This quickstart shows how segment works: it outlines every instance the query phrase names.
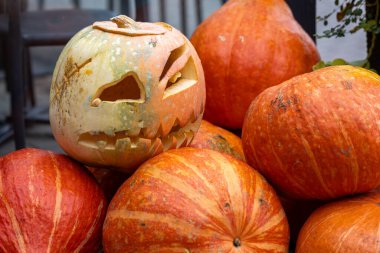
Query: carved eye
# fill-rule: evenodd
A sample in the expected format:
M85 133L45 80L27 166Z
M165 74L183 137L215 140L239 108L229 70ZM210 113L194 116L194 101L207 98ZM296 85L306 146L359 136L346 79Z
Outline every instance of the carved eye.
M180 57L184 55L184 54L188 49L186 44L185 44L177 48L172 51L171 52L169 57L165 65L162 73L160 77L160 81L165 77L168 71L171 67Z
M164 77L168 77L168 79L164 93L164 98L183 90L184 90L193 85L197 82L198 78L194 61L190 55L188 46L185 44L180 47L172 51L165 65L162 73L160 79L161 81Z
M123 101L142 103L145 101L145 91L143 86L141 82L138 78L136 74L130 72L120 80L103 86L98 90L91 104L93 106L99 106L102 101L110 102Z

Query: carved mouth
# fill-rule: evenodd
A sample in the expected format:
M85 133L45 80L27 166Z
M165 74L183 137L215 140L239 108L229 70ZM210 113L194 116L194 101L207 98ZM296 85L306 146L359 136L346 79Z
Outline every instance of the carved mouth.
M110 134L102 132L87 132L80 135L78 139L78 143L83 146L88 147L93 149L118 150L149 148L149 152L154 152L161 145L164 151L173 148L177 148L189 145L193 138L199 126L202 117L198 117L198 118L182 127L180 127L178 118L175 122L166 136L161 136L161 132L157 131L156 135L150 139L145 137L144 132L144 128L140 129L133 134L127 131L121 131Z

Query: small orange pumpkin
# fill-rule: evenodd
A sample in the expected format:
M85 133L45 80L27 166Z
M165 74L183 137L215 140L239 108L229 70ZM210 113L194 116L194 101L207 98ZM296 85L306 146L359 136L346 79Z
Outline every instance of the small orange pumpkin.
M380 229L380 192L372 192L361 196L349 198L336 202L330 203L316 210L309 218L301 229L297 242L296 253L314 253L327 252L346 253L350 252L371 253L376 253L380 252L380 237L379 233Z
M196 148L203 148L215 150L223 153L231 155L240 160L245 161L244 152L243 153L242 143L240 138L234 134L205 120L202 120L201 125L190 146Z

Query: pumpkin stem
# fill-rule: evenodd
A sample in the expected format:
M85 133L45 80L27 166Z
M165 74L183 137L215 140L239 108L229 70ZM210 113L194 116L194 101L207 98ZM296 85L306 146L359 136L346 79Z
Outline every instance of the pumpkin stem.
M239 237L237 237L233 240L233 244L236 248L241 246L241 241Z
M136 29L137 27L137 23L131 18L127 16L123 15L119 15L110 19L111 21L117 24L118 28L129 28Z

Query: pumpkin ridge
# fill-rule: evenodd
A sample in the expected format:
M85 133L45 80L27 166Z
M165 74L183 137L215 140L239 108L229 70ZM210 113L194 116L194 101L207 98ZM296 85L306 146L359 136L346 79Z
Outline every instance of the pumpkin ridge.
M53 216L53 226L49 237L47 249L47 252L51 252L52 242L53 244L53 238L55 234L58 225L60 221L61 215L62 194L61 189L62 189L61 174L57 166L57 161L54 157L52 152L48 152L49 160L50 158L52 163L56 174L55 181L55 186L56 192L54 209Z
M101 217L104 205L104 200L100 200L100 202L98 205L97 212L95 218L94 218L89 230L85 233L85 238L78 246L73 252L76 253L80 252L83 247L87 244L93 234L96 227L98 224L100 216Z
M149 176L156 179L174 189L180 192L186 196L189 201L195 204L197 203L196 201L206 200L207 196L202 193L200 193L194 188L190 185L183 181L183 179L173 176L165 171L160 169L153 170L155 171L150 170ZM229 229L228 234L232 233L231 228L228 223L223 223L219 224L219 219L214 219L217 218L223 217L222 209L220 209L219 202L215 199L212 201L208 201L208 203L203 206L195 205L199 211L198 215L203 216L206 221L204 225L207 227L209 223L217 233L221 234L225 234L227 229ZM176 181L181 181L182 183L181 188L175 187L176 186L171 184ZM189 195L190 192L193 197L192 199ZM166 177L162 177L163 174Z
M273 140L273 136L271 135L270 134L269 126L271 125L271 118L267 116L266 132L268 136L268 140L269 142L268 146L269 146L272 153L274 155L278 165L280 165L278 167L282 172L283 175L286 175L286 169L280 158L276 152L274 147ZM304 189L299 184L296 179L295 179L292 177L286 177L286 179L290 181L298 190L302 191ZM263 175L265 175L269 174L262 170L260 170ZM258 99L265 96L260 96L260 95L256 98ZM273 91L273 89L269 90L268 91L268 92ZM262 159L258 159L256 161L258 162ZM280 93L282 88L281 86L279 94ZM251 148L254 149L254 147ZM278 96L277 94L276 97Z

